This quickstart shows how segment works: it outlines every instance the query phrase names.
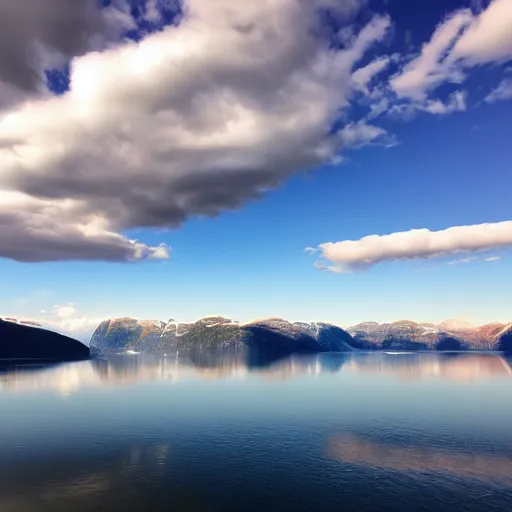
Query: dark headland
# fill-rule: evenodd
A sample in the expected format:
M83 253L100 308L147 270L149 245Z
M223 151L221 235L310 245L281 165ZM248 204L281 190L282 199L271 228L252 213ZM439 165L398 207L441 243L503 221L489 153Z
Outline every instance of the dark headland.
M8 321L0 320L0 362L6 364L15 363L45 361L49 362L72 361L87 359L90 355L89 348L80 342L69 337L40 328Z

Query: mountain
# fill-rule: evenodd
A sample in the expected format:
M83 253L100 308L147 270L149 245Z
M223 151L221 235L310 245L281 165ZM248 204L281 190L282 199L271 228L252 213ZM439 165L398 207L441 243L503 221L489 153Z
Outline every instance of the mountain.
M498 350L498 338L501 332L506 328L506 324L496 323L479 326L474 326L468 323L455 320L449 320L436 325L427 323L418 323L407 320L397 322L380 324L373 322L362 323L347 329L354 339L357 347L372 350L380 349L409 350Z
M182 323L171 320L166 323L155 321L141 321L130 318L110 319L101 323L92 336L90 343L91 350L105 354L131 351L148 353L177 354L200 358L208 357L209 354L219 354L240 357L256 362L284 357L294 353L341 352L353 351L352 336L340 328L326 323L292 323L279 318L265 319L243 324L221 317L207 317L191 323Z
M443 331L452 332L470 331L476 327L476 326L470 323L460 319L449 319L444 321L434 326Z
M30 325L2 320L0 320L0 360L42 360L61 361L87 359L90 355L89 348L78 341L68 337Z
M497 349L504 352L508 354L512 354L512 323L507 326L498 334L497 339Z
M406 320L396 322L380 324L373 322L368 322L356 325L347 330L352 336L356 342L359 348L374 350L377 349L400 350L423 350L434 349L442 338L438 329L430 324L422 324Z
M321 323L289 322L280 318L269 318L242 324L224 317L207 317L195 322L183 323L172 319L166 322L128 318L110 319L101 323L92 336L90 346L92 351L106 354L119 353L130 351L148 353L192 356L198 363L216 354L226 354L255 361L284 357L293 353L347 352L359 349L365 350L411 351L420 350L454 351L461 350L512 350L509 339L512 334L509 325L496 323L479 326L452 320L438 324L413 322L409 320L387 323L365 322L344 330L331 324Z
M33 326L36 327L41 327L43 326L39 323L35 321L22 319L11 317L0 317L0 321L4 321L14 323Z
M0 316L0 320L10 321L9 322L39 327L46 330L58 333L77 340L86 345L88 344L97 324L95 324L93 319L88 319L80 325L66 325L66 322L62 322L62 319L49 318L37 319L23 319L12 317L6 317Z

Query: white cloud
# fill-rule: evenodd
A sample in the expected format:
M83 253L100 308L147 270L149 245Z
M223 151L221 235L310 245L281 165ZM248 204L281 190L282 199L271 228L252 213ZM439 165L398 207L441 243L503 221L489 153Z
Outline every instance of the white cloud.
M338 134L339 139L342 143L343 147L348 147L357 148L378 140L384 141L386 139L390 144L390 141L386 138L387 132L381 128L361 121L355 123L353 122L348 124L342 128Z
M368 115L368 119L373 120L380 116L386 112L390 109L391 105L390 99L386 97L382 97L377 101L370 104L370 111Z
M490 103L512 99L512 79L503 79L501 83L492 91L485 97L485 102Z
M474 257L459 258L461 259L454 260L447 263L448 265L463 264L467 264L478 259L479 258L472 256Z
M335 159L346 146L359 146L385 135L384 129L351 121L334 134L331 129L343 110L348 108L355 88L352 78L354 68L372 45L384 37L391 21L378 15L352 37L347 46L335 51L329 47L329 40L314 35L318 7L340 5L332 0L291 0L251 2L188 0L180 24L149 36L138 44L130 43L76 57L72 62L71 89L65 96L30 100L11 110L0 121L0 236L11 241L0 248L0 256L26 262L65 259L103 259L113 261L167 258L168 250L165 246L149 247L125 237L123 231L138 228L171 228L194 216L210 216L238 207L275 186L292 174ZM342 6L352 11L359 4L355 0Z
M422 101L414 101L392 105L389 109L389 114L392 116L400 117L407 120L411 118L419 112L424 112L435 115L444 115L451 114L455 112L462 112L466 110L467 106L467 91L456 91L449 95L445 103L439 99L429 99Z
M19 322L32 323L39 327L60 333L78 340L84 343L88 344L94 331L105 318L86 314L80 311L72 304L59 305L57 304L48 309L43 309L39 310L38 314L30 316L25 315L16 319L16 315L0 315L4 318L12 318ZM28 300L24 305L28 306Z
M373 79L380 73L384 71L389 65L391 59L387 56L383 56L377 58L365 66L357 69L352 75L352 80L355 88L360 90L366 94L370 93L368 86Z
M475 16L471 24L457 41L452 51L453 59L462 59L466 65L472 65L485 64L491 62L502 62L512 59L512 2L508 0L494 0L480 15Z
M164 260L169 258L170 256L170 248L164 244L160 244L158 247L154 248L154 250L150 252L149 256L149 259Z
M480 259L476 256L472 256L468 257L462 258L459 259L447 262L448 265L465 264L475 261L479 260ZM501 256L490 256L492 257L487 257L482 260L485 262L495 262L501 260Z
M469 254L465 258L472 258L471 253L501 247L512 246L512 220L504 222L452 227L445 230L432 232L427 229L417 229L405 232L399 232L387 235L371 235L355 241L332 242L320 244L318 248L321 254L317 267L334 272L343 273L366 269L380 263L425 258L443 257L458 254Z
M52 307L53 314L60 318L68 318L75 315L76 314L76 310L73 304L70 304L66 305L56 305Z
M508 0L493 0L487 8L478 14L473 14L470 9L461 9L450 14L435 30L430 41L423 46L420 53L392 78L391 85L398 96L421 102L426 100L429 92L446 82L459 83L464 82L466 70L474 66L492 63L502 63L512 59L512 2Z
M77 310L74 304L67 304L65 305L54 305L50 311L42 310L40 315L32 319L43 327L77 339L82 342L88 344L91 336L94 331L104 318L88 315L81 311Z
M425 111L434 114L442 115L451 113L465 111L466 109L467 93L464 91L456 91L450 95L446 103L444 103L440 100L436 100L428 101L424 106Z
M146 13L145 18L149 21L155 22L159 22L161 18L160 13L158 9L158 0L147 0L146 5Z
M456 37L473 22L473 16L469 8L455 12L437 27L430 41L423 46L420 55L406 65L402 71L391 80L391 85L399 97L407 97L421 102L426 99L428 90L436 87L447 80L458 83L462 82L463 76L460 71L454 67L452 60L445 57L446 53Z

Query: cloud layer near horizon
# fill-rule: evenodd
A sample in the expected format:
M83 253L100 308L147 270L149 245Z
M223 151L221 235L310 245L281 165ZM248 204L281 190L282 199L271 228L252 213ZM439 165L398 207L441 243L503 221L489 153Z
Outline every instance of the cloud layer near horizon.
M316 264L318 268L336 273L348 273L367 269L375 265L388 262L451 256L458 254L469 254L481 251L512 246L512 220L504 222L452 227L441 231L431 231L427 229L417 229L385 235L370 235L354 241L350 240L338 242L332 242L320 244L315 252L320 254ZM307 248L307 252L312 252L311 248Z

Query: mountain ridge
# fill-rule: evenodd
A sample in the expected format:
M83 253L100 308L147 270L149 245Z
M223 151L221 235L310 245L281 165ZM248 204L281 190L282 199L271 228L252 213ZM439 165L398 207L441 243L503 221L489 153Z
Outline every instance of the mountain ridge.
M261 319L241 324L233 320L218 316L209 316L193 322L181 323L174 320L148 325L148 321L126 318L106 320L99 325L91 338L90 346L93 351L100 353L136 352L197 355L201 353L219 353L252 358L266 357L271 358L283 357L294 353L312 353L333 351L340 352L349 352L356 349L351 345L352 339L347 332L336 326L323 323L292 323L280 318Z
M365 322L348 328L347 330L355 340L370 349L378 347L385 348L395 345L399 345L402 340L422 345L424 349L451 350L499 350L501 336L512 324L493 323L477 326L464 322L449 320L436 324L412 322L408 320L406 321L392 322L380 324L376 322Z
M512 350L507 341L512 334L512 324L493 323L480 326L472 326L468 323L450 320L437 324L407 320L386 323L366 322L345 329L325 322L291 322L278 317L269 317L242 323L220 316L208 316L193 322L181 322L171 319L166 323L158 320L139 320L129 317L108 319L101 323L91 337L90 346L95 351L109 353L126 351L168 353L208 351L231 352L237 355L246 351L274 355L288 355L292 353L304 353L363 350L449 350Z

